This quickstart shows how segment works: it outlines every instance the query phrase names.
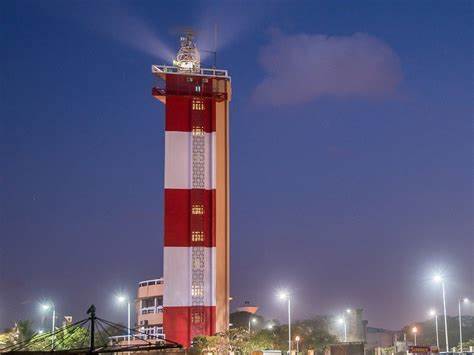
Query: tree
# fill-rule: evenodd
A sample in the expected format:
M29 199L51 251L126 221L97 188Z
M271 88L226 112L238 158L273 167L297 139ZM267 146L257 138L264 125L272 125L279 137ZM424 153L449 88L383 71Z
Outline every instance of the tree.
M17 338L17 342L22 342L30 339L34 336L35 332L33 328L33 323L29 320L19 320L15 325L14 330L16 327L16 331L18 335Z

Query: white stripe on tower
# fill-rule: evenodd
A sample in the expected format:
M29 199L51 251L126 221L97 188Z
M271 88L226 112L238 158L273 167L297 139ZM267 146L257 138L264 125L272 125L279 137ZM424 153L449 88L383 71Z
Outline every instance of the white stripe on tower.
M192 300L191 294L192 284L192 253L191 248L183 247L166 247L164 258L164 269L170 271L180 271L179 277L170 278L166 285L165 291L164 306L172 307L183 306L192 306ZM216 306L216 292L214 283L215 277L215 248L202 248L204 252L204 288L203 292L204 296L204 306Z
M167 131L165 133L165 188L170 189L189 189L193 188L192 184L193 180L193 157L192 146L193 132ZM216 188L215 173L216 164L215 163L216 156L215 149L215 132L210 133L202 133L204 142L204 165L205 169L204 174L204 189L210 190Z

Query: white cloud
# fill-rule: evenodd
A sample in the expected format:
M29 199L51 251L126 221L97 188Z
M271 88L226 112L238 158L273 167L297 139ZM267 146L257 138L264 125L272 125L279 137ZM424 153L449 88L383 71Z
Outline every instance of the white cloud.
M350 36L331 36L316 34L312 35L308 34L286 35L278 33L272 35L270 43L262 48L259 60L266 74L263 80L255 89L254 98L260 102L275 104L285 104L307 102L323 95L346 96L382 96L393 93L402 79L402 75L399 58L386 43L368 34L356 33Z

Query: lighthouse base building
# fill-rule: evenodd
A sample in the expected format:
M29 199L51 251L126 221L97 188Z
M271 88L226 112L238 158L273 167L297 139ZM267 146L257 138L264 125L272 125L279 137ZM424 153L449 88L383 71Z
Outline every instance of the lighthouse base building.
M165 163L164 196L164 269L163 326L166 339L179 343L188 348L194 337L200 335L211 335L228 329L229 319L229 105L231 94L231 82L226 70L201 69L199 54L191 34L181 37L181 46L173 66L152 65L152 73L161 81L161 85L153 88L153 96L165 104Z

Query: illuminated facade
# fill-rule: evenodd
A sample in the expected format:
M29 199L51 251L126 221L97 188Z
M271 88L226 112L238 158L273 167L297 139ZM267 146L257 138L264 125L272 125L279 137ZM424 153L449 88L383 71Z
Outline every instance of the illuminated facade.
M181 39L181 48L173 66L152 66L152 73L163 82L163 86L153 88L153 96L165 104L165 181L164 202L165 206L164 231L164 278L166 282L164 293L163 324L166 338L188 347L196 335L210 335L227 329L229 320L229 152L228 136L229 122L228 108L231 94L230 78L225 70L201 69L199 54L190 34Z

